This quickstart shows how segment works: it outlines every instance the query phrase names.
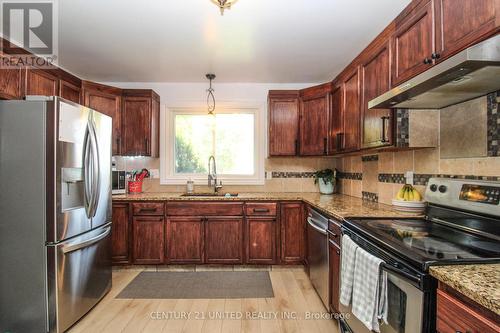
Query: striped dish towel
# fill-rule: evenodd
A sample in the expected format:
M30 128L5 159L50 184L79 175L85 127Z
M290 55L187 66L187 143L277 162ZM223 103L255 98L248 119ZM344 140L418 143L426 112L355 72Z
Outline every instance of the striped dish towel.
M369 329L376 332L380 332L379 320L384 320L387 324L387 273L381 270L380 265L385 262L360 248L356 252L352 301L352 313Z
M340 303L346 306L350 305L353 287L354 276L355 260L356 252L359 246L348 236L343 234L342 238L341 271Z

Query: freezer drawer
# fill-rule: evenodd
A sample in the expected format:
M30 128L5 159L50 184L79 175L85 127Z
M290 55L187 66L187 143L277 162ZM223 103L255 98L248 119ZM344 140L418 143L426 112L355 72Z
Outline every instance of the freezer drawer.
M49 265L48 269L49 307L49 324L50 332L64 332L90 310L111 288L111 268L110 245L111 225L109 224L97 229L93 230L82 235L53 246L47 246Z

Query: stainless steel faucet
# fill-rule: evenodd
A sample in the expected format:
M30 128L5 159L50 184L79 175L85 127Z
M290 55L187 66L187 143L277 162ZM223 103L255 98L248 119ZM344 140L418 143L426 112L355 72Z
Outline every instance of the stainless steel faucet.
M214 191L214 193L218 193L219 191L222 187L222 182L221 180L219 184L217 184L217 178L216 163L215 158L213 155L209 157L208 166L208 185L209 187L213 187Z

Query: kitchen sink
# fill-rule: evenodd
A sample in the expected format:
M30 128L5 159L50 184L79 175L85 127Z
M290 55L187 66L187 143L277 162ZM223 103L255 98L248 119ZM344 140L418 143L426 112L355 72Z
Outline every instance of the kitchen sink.
M182 197L227 197L237 197L238 195L238 193L195 193L185 193L180 196Z

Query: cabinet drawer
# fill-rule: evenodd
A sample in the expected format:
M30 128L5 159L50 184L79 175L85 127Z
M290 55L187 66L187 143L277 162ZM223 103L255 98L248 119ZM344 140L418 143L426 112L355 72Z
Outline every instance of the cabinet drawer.
M341 242L341 224L339 221L335 220L329 219L328 228L329 234L329 238L339 246L340 246Z
M132 209L133 215L146 215L163 216L165 212L164 207L164 203L160 202L142 202L138 203L132 203Z
M454 297L441 290L437 290L437 331L440 333L448 333L463 332L480 333L487 332L496 333L500 332L500 326L485 317Z
M245 206L245 214L248 216L276 216L277 203L247 203Z
M235 202L237 203L231 202L168 202L167 207L168 215L171 216L243 216L243 203Z

